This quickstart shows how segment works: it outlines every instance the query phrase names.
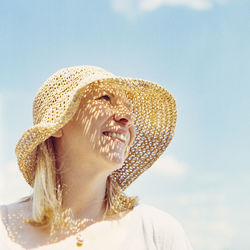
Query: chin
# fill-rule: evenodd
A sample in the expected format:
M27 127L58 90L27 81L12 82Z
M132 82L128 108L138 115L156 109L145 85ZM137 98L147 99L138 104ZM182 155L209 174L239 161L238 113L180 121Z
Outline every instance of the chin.
M122 167L123 163L125 159L123 154L114 152L112 153L105 153L104 157L106 162L107 162L109 166L110 165L112 171L116 170Z

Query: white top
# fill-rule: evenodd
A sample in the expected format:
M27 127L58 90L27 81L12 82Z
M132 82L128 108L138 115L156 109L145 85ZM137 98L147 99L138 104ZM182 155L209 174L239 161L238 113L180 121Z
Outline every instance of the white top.
M88 227L81 233L84 239L84 245L81 247L76 246L76 235L69 237L64 240L54 244L35 248L41 250L55 249L64 250L74 249L93 250L171 250L193 250L186 235L178 221L168 214L150 206L146 205L137 205L134 209L118 220L98 222ZM2 220L0 220L0 249L9 250L17 250L24 249L19 245L11 241L9 237L5 226ZM0 208L4 212L4 206Z

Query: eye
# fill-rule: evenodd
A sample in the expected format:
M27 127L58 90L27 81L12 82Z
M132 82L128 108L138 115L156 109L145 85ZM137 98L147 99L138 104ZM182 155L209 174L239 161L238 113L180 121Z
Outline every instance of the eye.
M101 97L97 99L103 99L107 101L110 101L111 100L109 96L107 95L103 95L105 96L101 96Z

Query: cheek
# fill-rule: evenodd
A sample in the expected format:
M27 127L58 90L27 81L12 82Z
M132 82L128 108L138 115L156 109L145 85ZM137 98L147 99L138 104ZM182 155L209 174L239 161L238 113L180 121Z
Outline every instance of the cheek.
M100 103L95 104L91 103L82 108L79 109L70 123L72 124L70 124L73 129L73 130L77 131L78 135L83 136L88 136L91 134L92 136L97 133L96 131L100 130L100 127L104 124L106 120L112 116L112 112L110 108L107 107L107 105L100 105Z
M111 106L110 108L108 104L92 103L90 104L92 105L87 105L86 109L84 113L87 119L90 119L96 122L97 121L102 120L108 117L112 116L112 111Z

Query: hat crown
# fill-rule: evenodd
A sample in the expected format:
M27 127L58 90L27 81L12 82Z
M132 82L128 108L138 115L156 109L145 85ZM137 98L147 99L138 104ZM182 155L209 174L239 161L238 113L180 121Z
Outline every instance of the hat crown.
M105 78L111 78L115 77L115 75L99 67L93 66L89 66L86 65L82 66L76 66L62 69L53 74L41 87L38 92L34 99L33 104L33 121L34 125L42 122L48 112L57 112L49 109L52 103L58 102L58 105L63 105L60 103L68 99L69 99L77 87L82 86L90 82Z

